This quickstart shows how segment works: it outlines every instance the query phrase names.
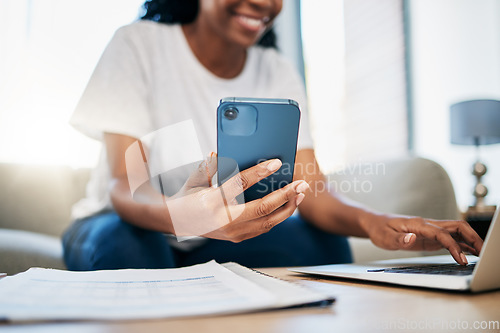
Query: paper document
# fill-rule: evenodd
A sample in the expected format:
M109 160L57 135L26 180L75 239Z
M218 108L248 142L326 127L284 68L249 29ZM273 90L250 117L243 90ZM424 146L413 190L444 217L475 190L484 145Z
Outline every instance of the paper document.
M234 263L221 265L213 261L207 263L183 268L149 270L143 269L109 270L85 272L74 272L50 269L32 268L25 272L0 279L0 318L15 321L46 320L79 320L88 319L111 320L124 320L222 314L250 311L319 302L331 299L331 297L294 284L269 277Z

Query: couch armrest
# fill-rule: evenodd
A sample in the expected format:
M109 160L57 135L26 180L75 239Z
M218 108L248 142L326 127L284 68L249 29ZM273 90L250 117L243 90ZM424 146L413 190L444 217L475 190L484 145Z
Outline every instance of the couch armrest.
M408 157L401 159L354 165L329 176L330 185L346 196L375 210L382 212L416 216L437 219L459 219L460 215L452 183L446 171L436 162L421 157ZM349 239L355 262L369 261L374 260L446 253L442 251L431 252L389 251L378 248L372 244L369 240L356 238Z
M61 269L66 269L62 259L62 245L60 239L56 237L27 231L0 229L0 271L12 275L26 270L32 267L37 267Z
M0 186L2 190L0 194L0 210L2 214L0 221L0 228L31 231L54 236L60 236L71 221L70 215L72 205L84 196L86 184L90 173L90 169L73 169L67 166L45 166L14 164L0 163Z
M419 216L436 219L459 219L460 215L452 183L446 171L436 162L421 157L410 157L401 159L369 163L364 163L350 167L329 176L330 180L340 192L350 198L378 211L390 213Z

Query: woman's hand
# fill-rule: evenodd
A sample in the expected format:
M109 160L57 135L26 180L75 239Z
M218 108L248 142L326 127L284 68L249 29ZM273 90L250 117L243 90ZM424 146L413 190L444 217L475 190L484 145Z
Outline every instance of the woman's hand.
M266 161L239 173L231 178L220 187L212 187L210 181L217 168L215 156L211 156L208 160L202 163L186 182L181 191L174 196L165 200L176 236L199 236L236 242L255 237L270 230L291 215L304 198L303 192L310 188L305 181L296 181L261 198L250 202L241 204L237 202L237 196L254 184L275 172L281 167L281 162L277 159Z
M443 221L414 217L379 214L370 214L362 223L370 238L374 244L382 248L392 250L404 249L405 250L432 251L446 248L451 254L457 263L464 265L468 263L463 251L468 252L478 256L482 247L483 241L471 227L467 222L449 220Z

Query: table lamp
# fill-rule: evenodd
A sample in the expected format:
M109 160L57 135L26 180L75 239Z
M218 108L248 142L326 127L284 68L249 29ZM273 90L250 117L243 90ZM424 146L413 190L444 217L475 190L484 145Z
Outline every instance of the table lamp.
M486 174L487 170L486 165L480 161L479 150L479 146L500 143L500 101L496 100L479 99L459 102L451 105L450 110L450 129L451 143L461 145L472 145L476 146L477 159L473 166L472 172L476 179L473 193L475 198L474 205L469 207L467 214L478 215L493 215L496 206L487 206L484 199L488 192L487 187L482 183L481 178Z

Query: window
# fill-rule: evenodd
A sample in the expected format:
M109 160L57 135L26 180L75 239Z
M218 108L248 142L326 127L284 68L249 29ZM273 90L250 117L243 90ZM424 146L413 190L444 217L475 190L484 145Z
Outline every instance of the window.
M471 173L471 167L476 158L474 147L450 145L449 106L458 101L481 98L488 98L500 100L500 2L496 0L457 1L453 0L410 0L410 6L412 51L413 83L414 89L415 151L418 155L427 157L441 164L448 172L452 180L460 208L464 210L473 203L473 194L474 178ZM481 147L481 158L488 168L488 172L483 179L490 192L485 199L487 205L498 205L500 201L500 144Z
M345 97L345 56L343 10L343 1L319 0L314 2L308 1L301 1L302 28L302 34L304 53L305 69L311 128L318 162L325 173L330 172L346 162L345 157L346 145L342 114L342 103Z
M0 44L2 48L0 55L0 139L2 146L0 153L0 161L5 162L47 164L66 164L77 167L94 165L97 158L98 143L81 135L68 125L69 118L102 52L113 33L118 27L136 19L143 1L132 0L3 0L0 3Z
M341 0L302 1L302 29L306 74L312 127L319 161L324 171L329 172L344 167L346 163L404 156L412 147L412 153L436 161L444 167L452 180L460 209L465 210L473 201L472 190L475 178L469 172L476 156L473 147L451 145L449 137L449 107L452 103L467 99L488 98L500 100L500 2L495 0L439 0ZM481 146L481 157L490 169L483 180L490 190L485 202L490 205L498 204L500 197L500 171L500 145ZM411 94L412 123L408 124L408 90ZM409 15L409 21L404 22L404 9ZM409 78L405 69L410 67L412 74ZM405 63L405 54L409 55L411 61ZM407 76L411 81L410 90L407 84Z
M403 18L403 0L374 0L370 1L358 0L334 1L323 0L314 2L302 1L303 40L307 83L312 127L316 145L318 160L325 172L329 172L348 163L357 163L361 161L373 161L405 155L408 150L408 135L406 99L405 47Z

